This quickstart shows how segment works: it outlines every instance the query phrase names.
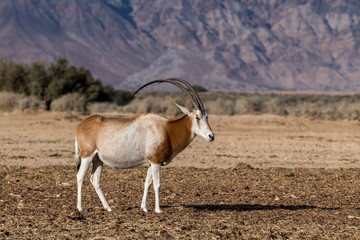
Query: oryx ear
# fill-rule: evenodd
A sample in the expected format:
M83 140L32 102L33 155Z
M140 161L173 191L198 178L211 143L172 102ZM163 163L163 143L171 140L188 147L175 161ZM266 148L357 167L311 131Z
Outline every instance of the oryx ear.
M189 115L190 115L190 110L184 107L177 104L176 103L177 106L184 114Z

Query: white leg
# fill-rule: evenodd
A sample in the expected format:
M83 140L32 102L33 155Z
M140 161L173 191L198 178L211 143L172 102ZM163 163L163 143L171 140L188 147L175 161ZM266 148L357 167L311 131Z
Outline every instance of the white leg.
M83 183L84 177L90 165L93 158L93 155L89 157L81 159L81 164L77 174L77 183L78 187L77 192L78 197L77 200L77 207L80 212L84 209L82 209L81 196L82 185Z
M153 182L154 186L155 198L155 212L157 213L161 213L162 211L160 207L159 193L160 185L160 170L161 164L151 164L152 174Z
M150 165L147 172L147 174L144 185L144 190L143 197L141 205L141 209L145 212L148 212L147 205L146 207L147 201L147 197L149 188L152 183L152 168Z
M103 170L103 164L100 159L96 156L93 161L93 165L92 172L90 179L91 182L96 192L99 197L102 204L105 209L110 212L112 210L109 205L102 191L100 182L101 178L102 168Z

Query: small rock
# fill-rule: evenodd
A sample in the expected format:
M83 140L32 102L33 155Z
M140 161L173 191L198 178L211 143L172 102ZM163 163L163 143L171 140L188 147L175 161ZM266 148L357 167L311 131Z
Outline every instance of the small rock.
M23 196L15 194L11 193L10 192L9 196L16 197L22 198L21 197Z
M71 186L71 184L67 182L61 182L61 185L66 186Z

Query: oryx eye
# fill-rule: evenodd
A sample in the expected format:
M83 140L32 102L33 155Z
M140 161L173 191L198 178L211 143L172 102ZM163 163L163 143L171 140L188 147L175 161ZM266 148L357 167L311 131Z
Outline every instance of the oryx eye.
M196 114L196 117L195 117L198 122L200 119Z

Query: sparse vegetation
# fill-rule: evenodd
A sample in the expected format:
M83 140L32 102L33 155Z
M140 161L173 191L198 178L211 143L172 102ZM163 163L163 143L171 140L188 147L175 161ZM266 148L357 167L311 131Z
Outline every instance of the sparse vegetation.
M113 103L107 102L97 102L89 104L87 108L90 113L97 113L116 112L120 112L121 110L119 106Z
M58 58L57 61L47 64L40 62L35 62L30 65L20 63L19 64L9 60L0 59L0 92L9 92L35 97L45 102L48 111L53 101L67 94L74 93L78 93L84 97L87 102L102 102L106 101L113 102L119 105L125 104L125 98L130 95L130 91L116 90L110 86L104 86L99 79L95 79L89 71L83 67L70 66L65 58Z
M207 92L199 94L209 114L226 115L251 114L272 114L284 116L307 116L319 118L360 120L360 94L352 95L318 95L296 94L241 93ZM167 115L174 115L180 112L174 104L177 103L191 108L192 106L186 95L179 92L145 92L140 94L129 104L118 109L123 112L136 113L150 112L159 113Z
M66 94L51 102L51 110L54 111L70 112L71 111L82 112L86 112L87 107L86 109L87 102L85 97L79 93L75 92L74 93L70 93Z
M23 94L12 93L4 92L0 92L0 111L9 111L7 112L16 111L24 111L25 109L36 110L45 109L45 102L33 96L26 96Z
M108 85L103 85L99 79L95 79L89 71L82 67L69 66L68 61L63 58L58 58L57 61L48 64L37 62L30 64L18 64L8 60L0 59L0 111L7 111L31 109L43 109L55 111L103 112L116 112L139 113L150 112L168 115L175 115L181 113L174 103L192 107L190 99L180 91L170 92L140 92L131 103L127 103L132 92L120 90ZM248 114L273 114L285 116L307 116L320 118L360 120L360 94L350 95L329 95L287 94L252 93L218 92L209 91L200 85L193 85L194 89L199 93L209 114L227 115Z
M202 86L200 85L192 85L193 89L197 92L207 92L208 90Z

